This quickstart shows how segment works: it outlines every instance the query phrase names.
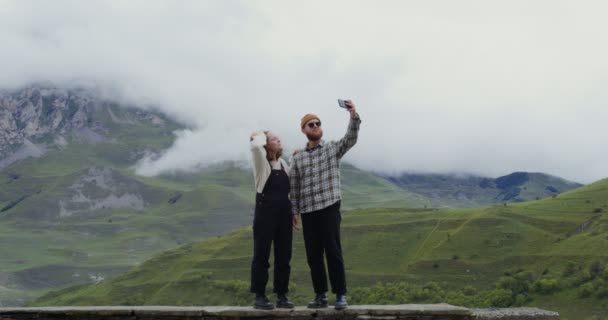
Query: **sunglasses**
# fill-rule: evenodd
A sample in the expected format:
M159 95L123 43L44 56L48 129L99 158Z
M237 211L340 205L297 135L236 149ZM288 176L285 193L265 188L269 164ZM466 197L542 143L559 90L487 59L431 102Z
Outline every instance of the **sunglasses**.
M321 127L321 122L319 121L312 121L314 122L310 122L306 125L310 128L314 128L315 126L317 127Z

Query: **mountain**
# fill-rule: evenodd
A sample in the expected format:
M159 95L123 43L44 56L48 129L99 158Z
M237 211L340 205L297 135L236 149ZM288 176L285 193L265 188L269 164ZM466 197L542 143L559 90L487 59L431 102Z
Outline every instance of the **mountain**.
M252 218L254 189L251 171L240 164L228 162L193 173L145 177L136 175L133 169L138 160L148 155L157 155L171 146L175 139L173 131L185 128L165 115L112 102L86 90L33 86L17 91L0 91L0 164L0 258L0 305L21 305L46 291L80 283L90 283L118 274L162 251L187 243L220 235L249 224ZM398 207L419 207L429 203L424 198L405 191L379 177L346 164L343 170L345 207L367 207L385 204Z
M51 87L32 86L21 90L12 91L0 90L0 167L6 167L19 160L31 157L39 157L52 150L60 150L71 144L94 144L102 142L110 143L121 138L127 138L120 134L132 133L140 135L133 137L137 141L146 131L165 136L165 139L156 139L166 147L172 140L172 131L180 126L161 114L141 110L132 106L120 106L116 103L101 98L93 92L83 89L73 89L69 90ZM141 147L131 144L135 148L124 160L133 159Z
M45 87L32 87L21 90L0 93L0 140L4 142L0 150L2 167L0 174L0 264L0 305L19 305L48 290L72 284L93 282L124 271L154 254L196 240L219 235L248 223L251 206L250 195L242 191L243 186L251 184L251 173L238 169L234 180L235 166L227 165L212 172L178 176L149 178L138 176L132 170L137 161L147 155L155 155L170 147L175 139L174 130L185 128L164 115L119 104L102 98L87 90L68 90ZM224 178L213 180L214 175Z
M254 192L252 172L242 164L228 162L190 173L143 177L135 174L134 167L142 157L159 155L176 141L174 131L186 128L166 115L111 101L87 90L32 86L21 90L0 92L0 243L0 305L7 306L21 305L45 292L72 285L96 282L115 276L159 253L185 244L219 236L251 224ZM470 188L475 195L466 201L456 202L447 190L465 189L458 180L447 181L439 187L434 181L435 176L429 175L427 181L413 186L402 180L387 178L344 163L342 167L343 209L350 210L365 208L418 208L438 206L480 206L481 199L490 199L491 193L485 198L479 195L480 190L507 190L509 185L532 192L528 197L548 195L540 192L545 185L552 185L560 192L574 186L552 182L541 182L538 187L531 187L531 181L541 181L532 173L526 182L496 182L493 178L488 188ZM428 196L433 189L440 193L436 196Z
M577 189L544 199L521 203L504 204L472 209L359 209L345 212L342 227L343 246L352 301L359 303L382 303L443 302L462 304L499 306L530 305L559 311L564 319L573 318L579 319L608 312L605 293L608 288L608 219L605 214L608 209L608 178ZM249 304L252 296L247 292L252 243L251 228L243 228L221 237L183 246L160 254L122 275L95 284L69 288L49 294L35 301L32 305L82 305L167 304L172 305ZM312 291L300 232L295 232L290 296L301 305L311 297ZM411 293L403 300L397 300L403 290Z
M405 190L422 196L430 201L430 207L473 207L508 202L522 202L549 197L581 186L583 185L557 177L542 173L515 172L510 174L496 178L492 178L472 175L426 174L405 173L397 176L379 175L396 185Z

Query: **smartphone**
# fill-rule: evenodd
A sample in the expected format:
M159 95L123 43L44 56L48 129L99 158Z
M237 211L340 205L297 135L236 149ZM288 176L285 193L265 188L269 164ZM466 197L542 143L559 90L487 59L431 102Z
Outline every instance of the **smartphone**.
M341 108L349 109L347 108L350 108L346 105L345 100L341 99L338 99L338 103Z

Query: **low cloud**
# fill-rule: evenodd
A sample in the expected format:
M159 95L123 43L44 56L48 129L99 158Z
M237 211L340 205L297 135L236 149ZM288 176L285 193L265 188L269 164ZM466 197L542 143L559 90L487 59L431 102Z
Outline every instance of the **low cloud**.
M607 176L605 142L608 135L602 128L607 116L608 44L600 40L608 26L602 14L608 7L604 2L519 1L499 2L478 1L417 3L390 1L379 4L366 1L313 1L297 5L283 1L162 2L148 1L55 1L51 2L3 1L0 10L1 67L0 88L16 88L33 82L48 81L61 85L88 85L100 88L119 100L142 105L152 105L194 129L179 132L175 145L158 157L143 160L138 169L141 174L151 175L178 170L191 170L226 160L248 161L248 137L253 130L268 129L278 132L288 149L299 148L305 141L298 128L300 116L311 111L322 116L326 139L339 139L346 130L347 114L337 106L336 98L349 97L356 102L363 120L359 143L344 159L366 169L387 172L464 172L495 176L518 170L547 172L577 181L590 182Z

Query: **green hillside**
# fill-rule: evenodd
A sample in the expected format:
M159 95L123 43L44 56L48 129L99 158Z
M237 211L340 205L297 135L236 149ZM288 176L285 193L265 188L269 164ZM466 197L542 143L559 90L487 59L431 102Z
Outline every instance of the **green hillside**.
M404 173L398 176L380 175L400 188L420 195L430 202L429 206L437 208L466 208L492 205L507 202L524 202L548 197L583 186L581 184L565 180L561 178L542 173L515 172L496 178L491 178L472 175L437 174L424 174Z
M137 161L148 155L160 155L176 141L174 131L185 128L167 116L102 100L86 90L68 90L48 88L29 88L14 94L0 95L0 120L10 125L0 135L9 145L0 146L0 242L0 306L19 306L49 291L73 285L97 282L120 274L162 252L193 242L218 236L251 224L254 192L252 172L240 163L227 162L197 172L146 177L135 175L134 170ZM406 175L396 181L343 163L342 170L343 204L345 210L353 210L353 217L359 214L390 212L402 219L409 219L411 210L354 210L373 208L420 208L438 206L479 206L485 191L480 192L480 181L472 181L470 189L464 188L461 180L422 176L416 178L419 184L412 186ZM541 180L538 175L521 174L482 184L489 195L500 190L511 190L509 201L548 196L572 188L567 182L556 184L554 180ZM549 184L556 189L547 195L545 189ZM421 215L438 214L428 210Z
M345 163L341 165L341 180L344 209L389 207L390 208L420 208L431 205L431 201L424 197L415 193L400 188L387 180L369 172L361 170L349 164Z
M155 132L146 126L131 125L127 128L116 128L117 136L115 140L90 144L72 144L61 150L54 150L39 158L29 158L16 163L0 172L0 248L0 301L6 305L20 305L49 290L81 283L89 283L118 274L162 251L175 248L183 244L224 234L232 230L249 224L252 218L254 190L251 170L236 164L227 163L194 173L149 177L138 176L133 171L134 160L127 162L123 161L146 147L150 150L167 148L173 141L166 135L169 128L156 128ZM382 201L397 207L424 206L424 200L396 187L383 179L348 165L343 169L345 202L351 207L367 207L377 205ZM118 138L122 129L128 130L129 139Z
M66 143L51 146L41 157L31 157L14 162L0 171L0 294L0 306L18 306L49 290L81 283L91 283L125 271L153 255L189 242L219 235L248 223L251 209L251 196L243 191L243 186L251 186L251 175L231 164L198 174L168 177L147 178L134 175L135 162L146 154L162 152L171 146L176 138L172 131L183 127L164 116L93 99L90 104L82 103L81 110L86 117L83 128L56 132L50 131L41 136L29 137L36 143L42 144L59 139L55 135L61 135ZM49 99L31 110L39 113L38 123L44 123L53 100ZM78 101L89 98L76 93L69 93L67 101ZM63 117L64 122L72 119ZM71 128L68 121L65 128Z
M445 302L476 306L497 306L530 305L559 311L564 319L578 319L607 312L608 272L605 267L608 261L608 220L604 214L608 208L608 179L549 198L530 202L473 209L444 210L406 209L361 209L345 212L342 226L343 242L351 299L354 303L380 303ZM209 305L218 304L250 304L250 296L247 292L252 245L251 230L247 227L224 236L185 246L160 254L120 276L96 284L69 288L49 294L35 301L32 305L108 305L131 304ZM301 235L299 231L295 237L291 295L300 305L312 295Z

